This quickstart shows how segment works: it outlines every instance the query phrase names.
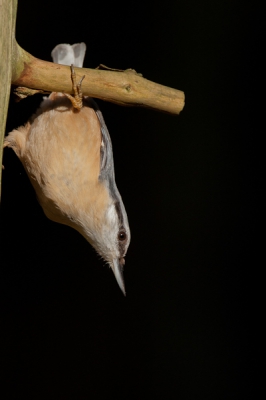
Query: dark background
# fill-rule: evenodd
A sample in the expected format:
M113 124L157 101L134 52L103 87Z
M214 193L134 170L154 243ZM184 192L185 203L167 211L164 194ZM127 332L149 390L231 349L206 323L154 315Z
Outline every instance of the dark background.
M101 63L116 68L134 68L148 79L185 91L186 105L179 117L145 109L120 107L109 103L99 102L113 141L117 185L122 195L129 219L132 237L126 260L125 273L127 297L123 297L111 271L101 261L83 237L73 230L49 221L44 215L22 166L11 149L5 150L1 213L2 252L1 269L2 318L4 338L1 342L5 399L139 399L243 399L254 398L253 378L257 367L252 352L252 303L256 291L254 271L259 244L257 240L258 196L262 183L259 167L262 159L255 154L261 146L262 129L256 126L260 102L255 96L256 78L260 66L256 57L256 49L262 28L262 17L255 5L234 1L208 1L165 1L149 7L145 2L104 3L83 1L68 3L64 1L19 2L16 35L18 44L35 56L49 61L52 48L59 43L87 42L87 51L84 66L93 68ZM26 122L41 101L40 95L15 103L11 95L7 132Z

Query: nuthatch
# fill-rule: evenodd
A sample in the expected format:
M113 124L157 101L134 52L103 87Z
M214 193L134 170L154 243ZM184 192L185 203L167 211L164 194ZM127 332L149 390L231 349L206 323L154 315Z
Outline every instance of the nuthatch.
M114 166L111 139L102 115L97 105L91 98L82 96L81 87L82 78L77 85L74 66L82 67L86 49L86 44L80 43L72 46L65 44L58 45L52 52L53 61L60 64L72 65L71 69L74 97L67 94L54 92L42 102L40 107L26 124L14 130L5 138L4 147L11 147L21 161L36 192L39 202L48 218L59 223L70 226L80 232L110 266L123 293L125 294L123 275L124 260L130 241L130 231L126 211L115 182Z

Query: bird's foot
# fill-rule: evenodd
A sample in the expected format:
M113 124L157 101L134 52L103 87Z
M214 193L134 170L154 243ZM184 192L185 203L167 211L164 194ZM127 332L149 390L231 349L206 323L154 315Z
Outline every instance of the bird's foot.
M85 75L84 75L77 84L76 79L76 75L73 64L71 66L71 74L72 86L74 94L74 96L70 95L71 94L64 93L64 94L71 102L75 110L80 111L83 106L83 97L81 89L81 85L83 80L85 77Z

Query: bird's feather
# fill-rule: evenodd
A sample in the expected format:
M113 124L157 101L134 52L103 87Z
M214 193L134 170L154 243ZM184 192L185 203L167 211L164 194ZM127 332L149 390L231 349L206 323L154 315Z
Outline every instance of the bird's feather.
M67 44L60 44L55 47L51 53L52 57L54 63L66 65L72 65L72 64L76 67L82 67L83 65L86 49L86 44L82 42L83 43L78 43L73 45Z

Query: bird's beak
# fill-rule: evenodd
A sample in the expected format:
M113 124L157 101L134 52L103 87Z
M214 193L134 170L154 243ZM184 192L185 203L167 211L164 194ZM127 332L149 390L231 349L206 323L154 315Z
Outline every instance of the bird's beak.
M123 275L123 271L124 259L115 259L112 264L112 269L113 271L118 284L124 295L126 295L125 288L124 280Z

